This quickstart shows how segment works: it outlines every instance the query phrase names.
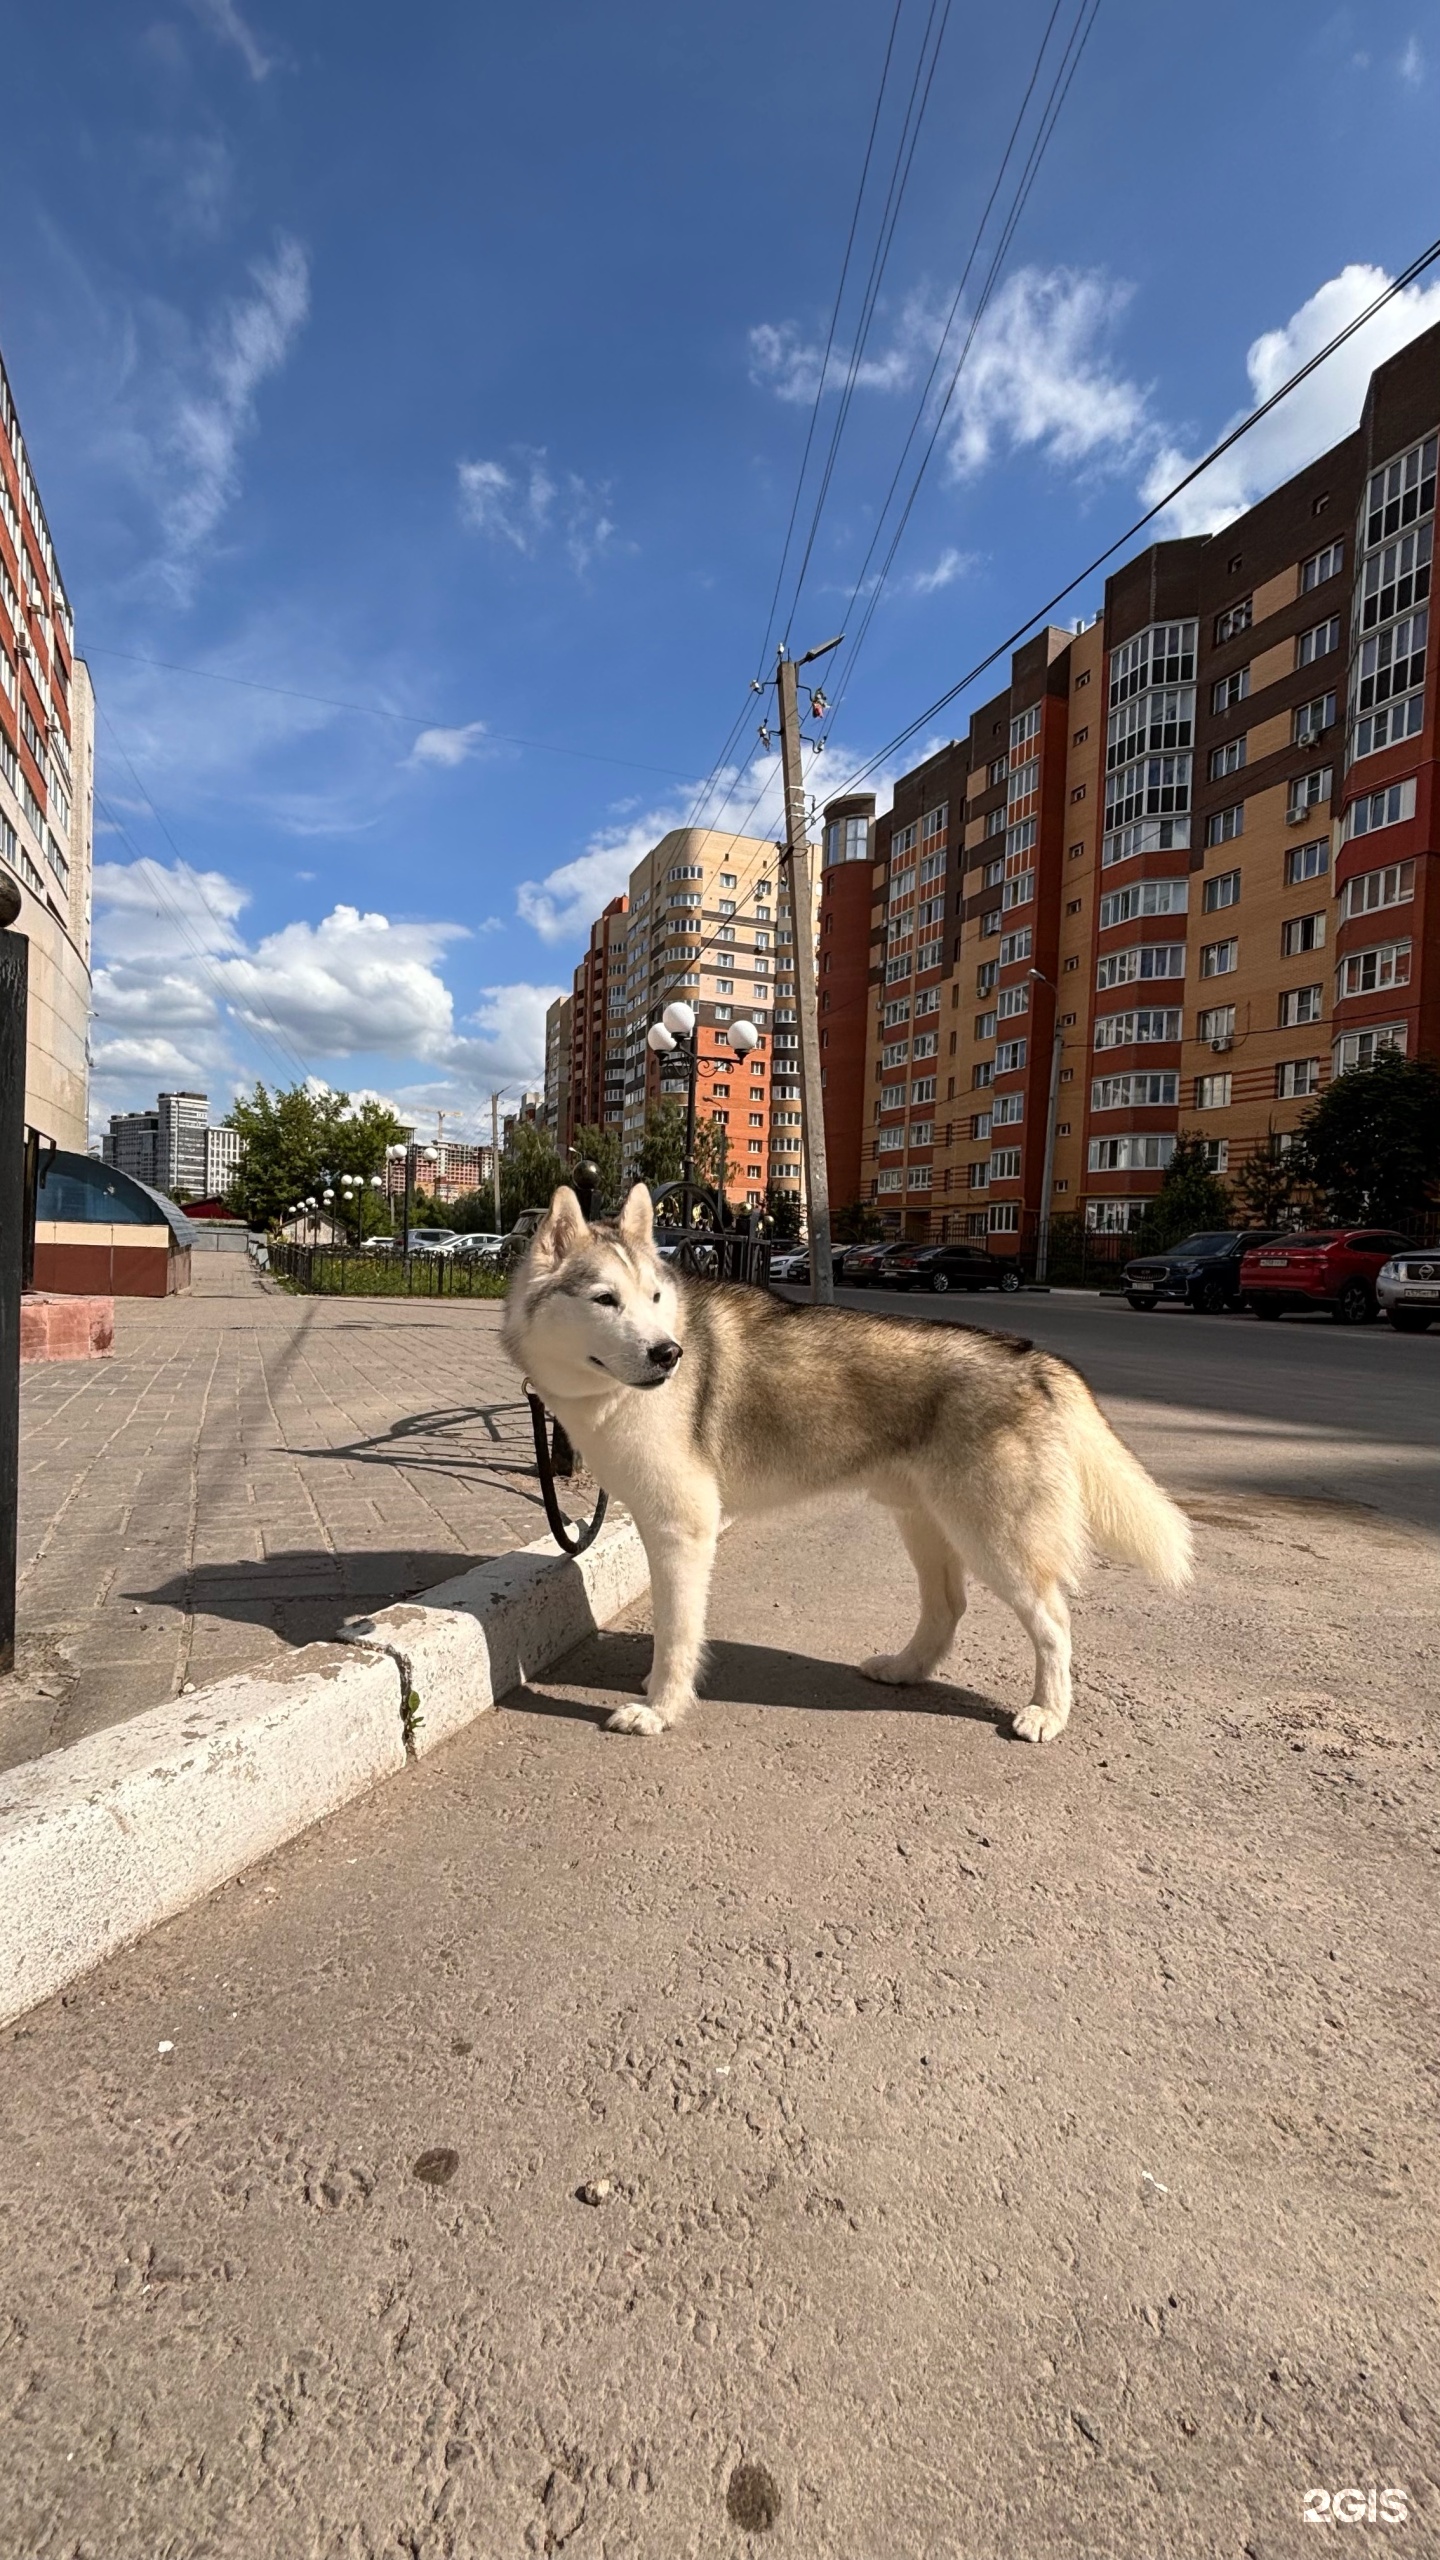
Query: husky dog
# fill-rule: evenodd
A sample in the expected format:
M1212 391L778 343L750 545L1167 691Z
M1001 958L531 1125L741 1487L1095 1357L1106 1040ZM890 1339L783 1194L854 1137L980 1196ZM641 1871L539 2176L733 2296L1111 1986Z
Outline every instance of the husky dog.
M1189 1524L1105 1422L1081 1376L1064 1361L1005 1334L782 1303L757 1289L694 1281L673 1273L654 1251L651 1195L637 1183L615 1225L588 1225L573 1191L561 1187L509 1286L504 1347L559 1420L596 1480L630 1509L647 1552L653 1589L654 1649L646 1701L621 1705L608 1729L656 1736L679 1721L695 1695L715 1547L724 1520L848 1486L862 1487L893 1514L919 1579L920 1619L905 1649L860 1664L870 1679L901 1686L925 1681L947 1653L966 1604L966 1574L973 1572L1012 1608L1035 1647L1035 1694L1014 1720L1019 1737L1048 1743L1064 1729L1071 1703L1068 1598L1092 1547L1176 1586L1190 1577Z

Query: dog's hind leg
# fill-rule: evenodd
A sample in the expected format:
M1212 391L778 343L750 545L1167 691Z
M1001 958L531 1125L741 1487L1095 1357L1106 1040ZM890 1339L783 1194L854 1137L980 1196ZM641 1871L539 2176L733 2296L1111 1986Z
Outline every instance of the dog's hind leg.
M1063 1588L1057 1581L1042 1585L1027 1579L1015 1566L991 1553L976 1563L988 1585L1012 1608L1033 1643L1035 1654L1035 1679L1032 1699L1015 1717L1013 1731L1018 1738L1041 1743L1055 1740L1065 1727L1071 1710L1071 1640L1069 1608Z
M692 1488L686 1518L668 1517L662 1527L640 1526L651 1576L654 1641L652 1668L646 1683L648 1702L627 1703L609 1716L607 1730L656 1736L679 1721L693 1700L705 1638L709 1590L720 1523L719 1495L704 1496Z
M963 1559L933 1514L921 1504L890 1506L918 1577L920 1601L920 1618L908 1645L897 1655L874 1655L858 1665L863 1676L890 1685L910 1685L927 1680L948 1651L967 1601Z

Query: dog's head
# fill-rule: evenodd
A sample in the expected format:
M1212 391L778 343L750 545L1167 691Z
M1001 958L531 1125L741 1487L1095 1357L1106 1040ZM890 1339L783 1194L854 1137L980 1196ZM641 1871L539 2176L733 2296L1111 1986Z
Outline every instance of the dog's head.
M679 1292L654 1247L652 1201L644 1184L634 1186L615 1224L588 1224L572 1189L558 1189L511 1286L505 1329L509 1351L547 1397L587 1397L606 1392L606 1383L649 1390L665 1385L680 1359Z

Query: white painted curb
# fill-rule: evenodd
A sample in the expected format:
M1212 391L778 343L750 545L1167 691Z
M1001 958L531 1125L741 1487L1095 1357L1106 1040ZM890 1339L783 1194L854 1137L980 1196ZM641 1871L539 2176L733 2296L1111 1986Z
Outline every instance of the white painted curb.
M649 1581L644 1551L632 1522L618 1515L580 1560L558 1556L549 1537L347 1629L345 1645L311 1645L259 1671L214 1684L0 1775L0 2025L42 2001L462 1727L526 1677L538 1674L643 1594Z

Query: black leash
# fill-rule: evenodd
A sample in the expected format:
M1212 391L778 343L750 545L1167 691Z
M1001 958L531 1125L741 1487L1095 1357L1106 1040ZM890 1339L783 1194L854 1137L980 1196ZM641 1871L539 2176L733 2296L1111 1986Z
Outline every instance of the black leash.
M546 1431L547 1414L541 1398L526 1381L524 1389L531 1415L537 1466L548 1523L559 1546L571 1556L579 1556L593 1543L606 1516L608 1497L601 1489L592 1517L584 1523L571 1520L560 1508L555 1479L556 1447ZM563 1441L567 1451L569 1445L557 1420L553 1426L556 1444Z

